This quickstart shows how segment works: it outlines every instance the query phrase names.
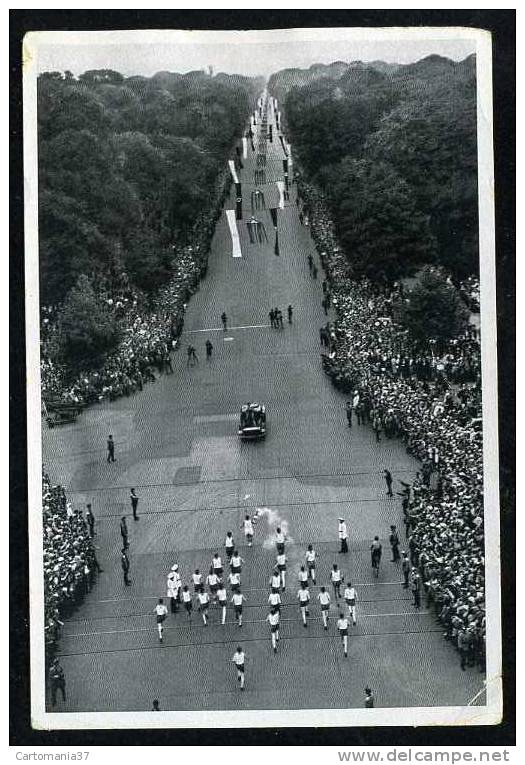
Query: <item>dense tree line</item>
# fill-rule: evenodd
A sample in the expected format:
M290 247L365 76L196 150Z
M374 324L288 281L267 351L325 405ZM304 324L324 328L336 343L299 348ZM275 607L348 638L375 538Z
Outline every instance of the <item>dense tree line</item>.
M478 224L475 57L457 63L434 55L416 63L406 66L354 63L279 72L270 79L270 91L283 100L288 131L304 172L324 191L331 206L339 237L355 275L390 280L409 275L422 265L433 263L443 266L459 279L478 272Z
M217 179L243 126L262 83L242 77L191 72L184 75L162 72L150 78L138 76L126 78L111 70L88 71L75 79L71 73L47 72L38 79L39 205L41 296L44 303L57 305L63 302L82 275L92 279L116 269L126 271L133 286L152 292L167 279L173 268L174 253L191 239L192 228L198 216L207 213L217 195ZM75 292L69 304L79 300ZM82 282L82 293L90 290Z

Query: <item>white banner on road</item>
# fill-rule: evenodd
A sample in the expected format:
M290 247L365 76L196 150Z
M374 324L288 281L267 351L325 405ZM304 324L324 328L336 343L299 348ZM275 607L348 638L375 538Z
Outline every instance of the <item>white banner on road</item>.
M239 182L237 174L235 167L235 164L233 160L229 160L228 162L231 173L234 183L238 183Z
M243 158L246 159L247 157L247 138L245 137L242 138L243 150Z
M227 219L230 230L232 241L232 257L237 258L242 257L238 230L236 221L235 210L227 209L226 212Z
M284 195L285 185L284 181L277 181L276 184L278 188L279 194L279 207L284 210L285 204Z

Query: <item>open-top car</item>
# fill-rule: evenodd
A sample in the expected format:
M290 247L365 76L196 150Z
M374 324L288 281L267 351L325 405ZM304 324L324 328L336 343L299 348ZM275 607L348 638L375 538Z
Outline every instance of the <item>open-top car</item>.
M256 403L248 403L241 406L240 423L238 433L241 439L246 440L252 440L264 438L266 435L266 411L264 405Z

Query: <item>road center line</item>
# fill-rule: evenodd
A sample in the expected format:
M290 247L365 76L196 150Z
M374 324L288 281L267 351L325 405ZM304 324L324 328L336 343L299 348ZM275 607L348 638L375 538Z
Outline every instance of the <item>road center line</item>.
M208 332L223 332L225 328L221 327L213 327L209 328L194 330L187 330L182 334L188 334ZM261 325L256 325L236 326L228 327L228 331L249 329L260 328L267 328L271 326L270 324L259 324Z
M94 632L63 634L63 638L71 638L97 636L107 634L126 634L142 632L153 632L156 624L152 623L152 627L127 630L114 630ZM360 615L360 619L401 616L420 616L429 614L429 611L416 611L412 612L405 612L385 614L380 614ZM261 619L257 620L244 621L242 625L265 623L267 619ZM280 619L281 624L285 622L294 622L301 625L300 619L292 618ZM218 626L237 625L237 621L228 621L223 625L213 623L211 626ZM192 628L195 627L204 628L204 625L190 623L183 626ZM164 627L165 632L179 628L184 625L177 625L173 627ZM336 620L337 616L329 616L328 620ZM316 618L320 622L320 616ZM317 617L309 617L313 619Z

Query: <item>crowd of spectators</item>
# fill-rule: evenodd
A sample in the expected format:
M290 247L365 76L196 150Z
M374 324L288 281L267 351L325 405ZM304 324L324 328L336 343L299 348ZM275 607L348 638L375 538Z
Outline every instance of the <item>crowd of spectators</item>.
M43 511L43 548L45 629L46 651L49 658L55 649L63 622L82 601L93 585L100 568L88 525L81 509L72 507L62 486L52 484L47 474L43 472L42 483Z
M121 340L116 350L105 357L103 364L95 368L92 360L88 360L85 369L72 375L66 364L60 363L58 351L59 310L52 306L43 306L41 310L41 387L44 400L57 400L84 405L107 399L112 400L142 389L144 384L155 380L158 374L171 368L170 352L174 349L183 326L184 309L189 298L198 288L199 281L206 273L208 254L216 222L229 191L231 175L225 172L220 179L214 214L203 217L196 222L191 245L173 247L173 271L169 282L158 291L153 302L131 285L124 270L113 265L111 272L102 276L94 275L92 281L97 295L106 305L119 328Z
M324 366L334 383L351 397L360 420L371 422L378 435L403 438L408 451L423 463L413 484L402 491L407 541L413 566L420 570L429 605L433 606L445 629L445 636L463 651L467 644L469 660L482 668L484 659L485 618L483 496L480 353L479 343L474 332L469 331L454 340L437 355L430 338L426 349L414 344L407 333L393 321L392 310L400 285L382 288L367 281L352 280L346 257L338 245L329 211L320 191L301 180L299 190L315 243L325 271L337 319L324 330Z

